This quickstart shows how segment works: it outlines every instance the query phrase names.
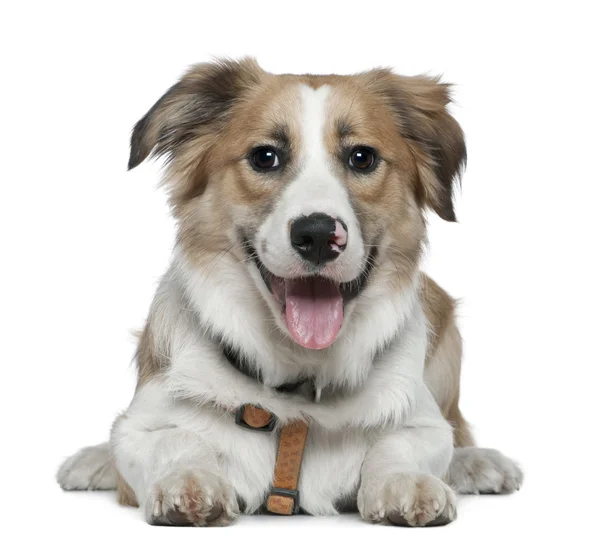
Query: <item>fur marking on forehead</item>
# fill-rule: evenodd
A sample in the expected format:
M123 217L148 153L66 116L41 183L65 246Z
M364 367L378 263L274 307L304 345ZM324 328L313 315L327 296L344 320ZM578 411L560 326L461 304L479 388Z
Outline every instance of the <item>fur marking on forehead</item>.
M330 86L325 85L318 88L314 89L306 85L301 85L300 90L300 96L302 107L301 121L302 141L303 150L306 155L309 162L316 158L323 161L325 156L324 137L325 125L327 118L327 100L331 90Z

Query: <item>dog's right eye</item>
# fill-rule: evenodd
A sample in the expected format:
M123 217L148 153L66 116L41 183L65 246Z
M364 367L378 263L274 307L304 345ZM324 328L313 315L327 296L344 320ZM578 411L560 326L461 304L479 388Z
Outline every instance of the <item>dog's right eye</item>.
M280 159L275 149L268 147L259 147L254 149L250 156L250 164L257 170L263 172L272 171L278 169L281 164Z

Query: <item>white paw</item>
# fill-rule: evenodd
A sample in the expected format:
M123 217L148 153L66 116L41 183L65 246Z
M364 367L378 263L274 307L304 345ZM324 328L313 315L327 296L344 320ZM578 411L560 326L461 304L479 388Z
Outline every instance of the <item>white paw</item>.
M205 472L184 471L171 474L163 478L153 486L146 502L145 511L147 522L153 525L178 525L211 526L226 525L232 522L239 513L238 506L233 490L225 481L213 474Z
M116 473L112 465L108 442L97 446L83 448L75 454L67 459L60 467L57 473L56 478L60 486L65 490L115 490L117 485Z
M389 477L381 486L373 487L361 487L358 496L358 507L363 519L378 523L386 523L404 526L431 526L444 525L456 519L456 500L453 491L442 481L434 476L423 473L400 473Z
M463 494L498 493L510 493L520 489L523 479L523 473L516 463L496 450L473 447L455 448L448 474L449 483L457 492Z

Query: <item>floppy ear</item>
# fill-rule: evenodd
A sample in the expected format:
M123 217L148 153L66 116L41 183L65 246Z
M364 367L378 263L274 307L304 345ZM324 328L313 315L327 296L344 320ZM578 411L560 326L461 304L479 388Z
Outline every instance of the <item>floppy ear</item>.
M451 102L450 85L442 83L438 79L425 76L405 77L396 75L388 71L380 71L379 75L383 77L386 96L397 117L397 123L402 134L409 142L418 166L419 184L417 191L423 203L432 209L443 219L449 221L456 221L453 203L453 187L466 163L466 146L463 132L456 120L448 113L447 106Z
M135 125L131 138L131 145L128 169L135 168L151 154L155 156L168 155L169 161L183 145L196 138L215 133L226 121L228 112L240 96L251 86L258 83L263 72L253 59L246 58L239 61L223 60L212 63L206 63L195 65L155 103L145 116Z

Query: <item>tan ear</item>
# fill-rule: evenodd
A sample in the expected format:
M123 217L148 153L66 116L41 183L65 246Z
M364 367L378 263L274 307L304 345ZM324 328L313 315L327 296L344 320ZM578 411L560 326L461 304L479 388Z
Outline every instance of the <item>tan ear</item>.
M451 100L450 85L442 83L436 78L425 76L407 77L396 75L386 70L376 71L376 80L381 91L396 114L398 127L403 136L408 140L418 165L419 181L418 192L421 196L424 204L432 209L443 219L449 221L456 221L453 203L453 187L466 163L467 156L464 135L458 123L448 112L447 107Z
M246 58L239 61L223 60L195 65L155 103L145 116L135 125L131 138L131 145L128 169L135 168L150 155L158 156L167 155L171 158L184 144L207 133L214 132L226 121L227 113L248 88L258 83L264 73L253 59Z

